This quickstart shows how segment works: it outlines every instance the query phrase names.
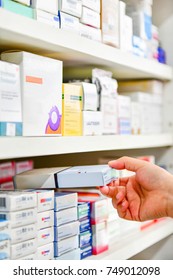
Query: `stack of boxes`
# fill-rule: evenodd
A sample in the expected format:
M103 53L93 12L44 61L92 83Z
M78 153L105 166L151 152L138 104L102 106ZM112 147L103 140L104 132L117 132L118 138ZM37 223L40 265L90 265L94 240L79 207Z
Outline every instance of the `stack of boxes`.
M7 162L3 163L0 164L0 190L14 190L13 177L15 174L15 164L12 160L11 162Z
M0 220L0 260L5 260L10 259L10 233L9 222L5 220L1 219Z
M54 249L53 245L54 237L54 191L52 190L47 190L49 191L43 190L37 190L39 191L34 191L32 192L36 193L37 199L37 247L38 245L37 252L37 259L40 260L50 260L54 258Z
M79 245L80 249L80 259L83 259L91 255L92 255L92 233L91 229L90 212L90 202L78 202L78 217L80 225Z
M37 213L36 206L37 206L36 195L35 193L13 192L0 192L0 220L8 220L10 227L9 237L10 241L10 254L9 259L20 259L24 258L26 259L32 255L36 257L37 245L37 230L36 217Z
M60 192L56 192L58 193L55 193L55 206L54 210L55 210L54 216L55 214L54 221L54 255L55 259L59 260L60 259L80 259L79 240L79 224L77 212L77 204L78 200L77 193Z
M131 17L127 14L126 13L126 3L122 1L119 1L119 47L122 51L131 52L132 52L132 44L133 26L133 22Z

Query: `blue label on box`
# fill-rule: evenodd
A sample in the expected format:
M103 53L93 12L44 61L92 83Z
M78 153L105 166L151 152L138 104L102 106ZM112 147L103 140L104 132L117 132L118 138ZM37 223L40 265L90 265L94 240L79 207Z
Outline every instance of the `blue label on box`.
M84 248L90 246L92 246L92 235L91 231L88 231L80 233L79 238L79 244L80 248Z
M80 223L80 233L82 233L83 232L91 229L90 219L88 217L87 219L81 220Z
M81 250L81 259L87 258L88 257L92 255L92 246L88 246L90 247L87 247L83 250Z

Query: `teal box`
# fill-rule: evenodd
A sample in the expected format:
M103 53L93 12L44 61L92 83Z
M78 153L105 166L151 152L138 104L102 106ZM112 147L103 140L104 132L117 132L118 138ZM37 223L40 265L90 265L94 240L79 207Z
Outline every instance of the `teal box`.
M15 1L5 0L1 0L1 6L5 9L15 13L18 14L25 16L25 17L34 18L34 13L32 8L19 3L13 2Z
M22 123L18 122L0 122L0 136L22 136Z

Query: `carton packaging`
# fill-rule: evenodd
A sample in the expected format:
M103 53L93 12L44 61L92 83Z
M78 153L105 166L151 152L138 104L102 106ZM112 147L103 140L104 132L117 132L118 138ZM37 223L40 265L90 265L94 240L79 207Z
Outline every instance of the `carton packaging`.
M43 245L43 246L38 247L36 251L38 253L36 253L38 261L39 260L52 260L54 256L54 251L53 244L51 241L51 243Z
M91 9L97 12L98 13L100 13L101 7L100 8L101 4L100 6L101 3L100 2L102 1L98 0L82 0L82 5Z
M66 0L58 0L58 7L59 11L61 11L71 15L75 16L79 18L81 17L82 7L82 1L78 0L72 0L74 1Z
M79 35L82 37L84 37L92 40L101 42L102 40L102 38L101 29L99 29L89 26L85 24L80 23L79 26Z
M58 15L58 1L56 0L47 1L43 0L32 0L32 6L33 8L42 10L50 13L56 15Z
M76 236L70 237L62 240L58 242L54 242L54 253L55 257L58 257L70 251L78 248L79 246L79 239L77 234Z
M107 225L105 221L104 222L98 223L94 225L92 225L92 232L93 236L92 247L92 253L95 255L99 254L107 250L108 250L108 240Z
M96 111L83 111L83 135L85 136L102 135L103 129L103 116L102 112Z
M77 220L77 207L71 207L73 208L69 208L56 212L55 213L55 219L54 226L60 226L67 223L72 222Z
M78 249L75 249L60 256L55 258L57 260L80 260L80 248L76 248Z
M10 251L10 241L8 240L3 240L1 241L0 242L0 260L4 260L9 259L11 258Z
M60 28L64 30L67 30L71 32L71 31L76 33L79 34L79 19L76 17L63 12L59 12L60 24Z
M59 16L54 15L56 14L50 14L52 13L48 12L38 9L34 9L34 19L35 19L39 22L48 24L49 25L59 29L60 27L60 21Z
M48 228L41 229L37 231L37 243L38 247L42 246L46 244L48 244L54 241L54 227L46 227Z
M1 219L0 222L0 241L6 240L10 239L10 225L8 221L4 220Z
M79 221L75 221L73 222L67 223L57 227L54 227L54 241L58 242L63 239L76 235L79 235Z
M37 225L35 222L34 224L26 225L21 227L13 228L10 232L10 241L12 245L18 243L24 242L24 241L32 239L37 237Z
M55 204L54 211L58 211L68 208L73 207L77 207L78 198L77 193L60 192L56 192L58 193L55 193Z
M100 14L86 7L82 6L82 14L80 20L81 23L94 27L99 29L100 27Z
M37 213L37 229L40 230L40 229L54 226L54 211L52 210L47 210L49 211L45 211L43 212Z
M15 1L3 0L1 0L0 5L1 6L5 9L17 14L21 15L26 17L33 18L33 9L30 7L24 5L20 3L16 3Z
M37 248L37 239L31 239L20 243L14 244L10 246L11 254L11 259L14 260L33 253L36 252Z
M5 182L10 182L12 181L15 174L15 162L11 161L12 162L8 162L2 163L0 165L0 184L7 183Z

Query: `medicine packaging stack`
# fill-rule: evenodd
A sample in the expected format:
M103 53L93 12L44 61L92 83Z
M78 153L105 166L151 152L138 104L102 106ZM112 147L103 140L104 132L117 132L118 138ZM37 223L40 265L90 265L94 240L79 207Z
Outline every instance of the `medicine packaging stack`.
M77 193L65 192L55 192L54 224L54 255L55 259L64 259L68 260L69 258L76 259L80 259L79 240L79 224L77 210L77 206L78 198Z
M90 202L78 202L78 217L80 225L79 243L80 249L80 258L82 259L87 258L87 257L92 255L92 234L90 217L91 215Z
M11 51L0 54L2 59L19 65L20 69L22 100L23 136L46 136L61 135L62 101L62 63L61 61L45 57L22 51L10 52Z
M35 193L13 192L6 192L2 191L4 192L0 192L0 219L9 222L9 241L10 239L9 248L10 253L8 258L13 259L20 259L24 258L27 259L27 257L32 255L36 256L37 246L37 226L36 222L37 222L36 218L37 212L36 208L37 206L36 194Z
M3 219L0 219L0 260L5 260L10 259L11 255L10 254L10 233L9 222Z
M30 1L28 0L1 0L0 3L0 7L1 7L9 11L26 17L33 18L34 18L33 10L30 6Z
M14 177L16 173L16 171L15 162L13 161L5 162L0 164L0 190L14 190L13 176Z
M100 41L102 40L101 29L101 17L100 19L101 7L100 0L92 0L86 1L88 0L82 0L82 11L80 19L79 32L80 36L91 39L96 41Z
M132 45L133 27L133 22L131 17L127 14L126 13L126 3L122 1L119 1L119 46L122 51L131 52L132 52Z

